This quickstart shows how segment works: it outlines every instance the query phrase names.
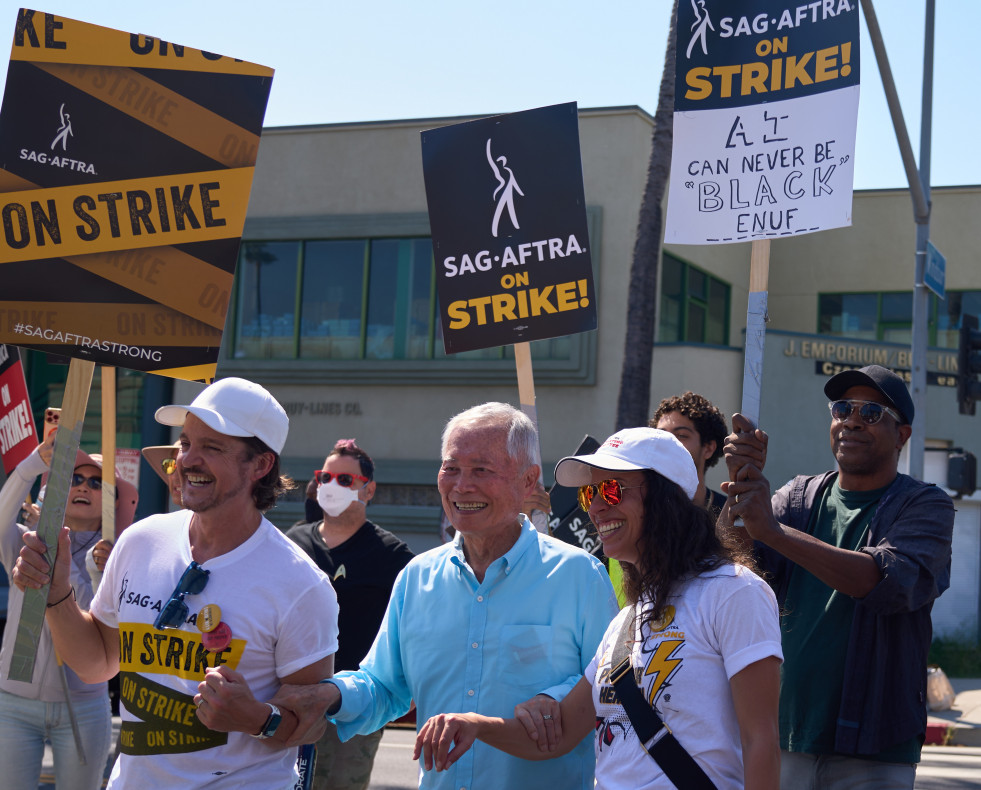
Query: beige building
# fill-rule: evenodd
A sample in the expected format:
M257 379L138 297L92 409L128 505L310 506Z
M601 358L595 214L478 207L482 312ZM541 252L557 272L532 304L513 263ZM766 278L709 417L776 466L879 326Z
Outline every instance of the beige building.
M268 129L264 131L218 375L242 375L266 385L290 411L291 429L283 460L288 473L305 482L337 438L355 437L376 460L379 489L368 516L401 535L417 550L436 544L441 510L435 487L441 429L448 416L484 400L518 401L514 361L506 348L444 356L435 309L434 274L420 152L420 131L468 119L435 119ZM815 473L831 466L824 380L841 366L881 362L899 370L908 369L915 229L906 190L856 192L852 227L772 242L769 286L769 315L760 422L771 435L768 475L775 487L797 473ZM533 344L538 413L547 483L556 460L572 451L587 432L600 440L613 431L626 321L625 298L638 214L649 158L652 118L635 106L580 111L581 148L598 310L598 331ZM738 245L668 247L663 258L651 401L692 388L731 414L740 406L750 246ZM981 419L958 415L955 392L957 329L962 312L981 314L981 187L934 189L931 240L948 258L947 301L932 298L927 426L926 478L945 485L947 448L956 446L981 453ZM959 502L953 588L937 605L935 620L940 632L978 629L981 496ZM270 514L281 525L302 517L298 497ZM193 398L195 385L176 381L174 399ZM709 481L717 486L723 470L716 468Z

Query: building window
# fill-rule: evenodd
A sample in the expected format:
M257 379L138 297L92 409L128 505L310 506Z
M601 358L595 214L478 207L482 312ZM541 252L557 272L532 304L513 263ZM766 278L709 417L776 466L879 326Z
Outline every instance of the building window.
M670 254L665 252L662 261L659 342L680 342L728 345L730 298L730 285Z
M909 344L912 339L912 292L884 292L880 293L855 293L819 294L818 330L819 334L866 340ZM963 314L981 315L981 291L948 292L944 301L929 293L928 344L933 347L957 349L961 318Z
M498 360L513 359L513 346L496 347L449 355L444 354L436 293L432 245L430 238L377 238L349 240L246 241L242 245L239 263L232 357L237 360ZM568 336L532 342L532 357L540 360L569 361L574 356L573 344Z

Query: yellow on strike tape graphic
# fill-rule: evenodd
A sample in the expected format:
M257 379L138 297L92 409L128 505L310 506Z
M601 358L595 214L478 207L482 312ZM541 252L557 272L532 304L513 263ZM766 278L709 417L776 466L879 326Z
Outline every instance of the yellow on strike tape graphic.
M233 275L198 259L174 247L134 249L66 258L69 263L169 307L219 330L223 328L233 281Z
M240 237L246 213L254 168L250 167L58 187L0 194L0 218L3 222L0 237L0 263L55 257L62 257L211 240Z
M19 302L0 301L0 342L18 345L73 345L82 350L86 349L137 355L129 349L164 347L205 348L220 346L221 331L171 309L156 305L85 302Z
M176 378L191 381L202 381L208 384L213 382L216 371L216 362L215 364L191 366L175 368L160 369L156 369L149 371L155 374L172 378Z
M21 61L121 66L236 74L271 77L274 71L268 67L170 43L148 36L128 33L42 12L21 9L16 24L11 59Z
M160 247L72 257L65 259L70 263L219 329L223 328L233 278L232 274L173 247ZM37 185L0 167L0 193L38 189Z
M31 189L36 189L37 185L7 170L0 168L0 193L23 191Z
M233 638L228 648L217 652L208 652L202 647L202 633L182 630L158 630L148 624L121 622L119 626L120 646L120 672L139 672L145 674L164 674L190 679L203 680L207 669L224 665L236 670L244 651L246 640Z
M92 67L81 65L35 64L40 68L66 83L78 88L95 98L219 162L228 167L254 166L257 155L259 136L250 132L178 93L131 69L109 67Z

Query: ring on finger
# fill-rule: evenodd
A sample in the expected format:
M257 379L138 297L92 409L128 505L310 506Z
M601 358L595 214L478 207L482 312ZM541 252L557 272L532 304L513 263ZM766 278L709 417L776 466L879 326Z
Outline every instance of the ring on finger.
M553 716L550 714L544 714L543 716L543 720L548 721L552 720Z

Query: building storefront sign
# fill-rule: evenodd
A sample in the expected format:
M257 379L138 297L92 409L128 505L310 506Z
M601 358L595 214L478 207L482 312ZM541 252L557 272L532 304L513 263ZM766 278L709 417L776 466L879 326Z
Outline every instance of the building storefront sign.
M844 340L836 338L817 337L810 339L791 337L786 339L783 351L784 357L797 357L815 360L815 371L816 375L831 376L845 370L875 364L891 369L909 383L911 379L912 352L907 348ZM957 382L957 355L955 350L947 351L930 351L927 355L928 383L940 386L955 387Z

